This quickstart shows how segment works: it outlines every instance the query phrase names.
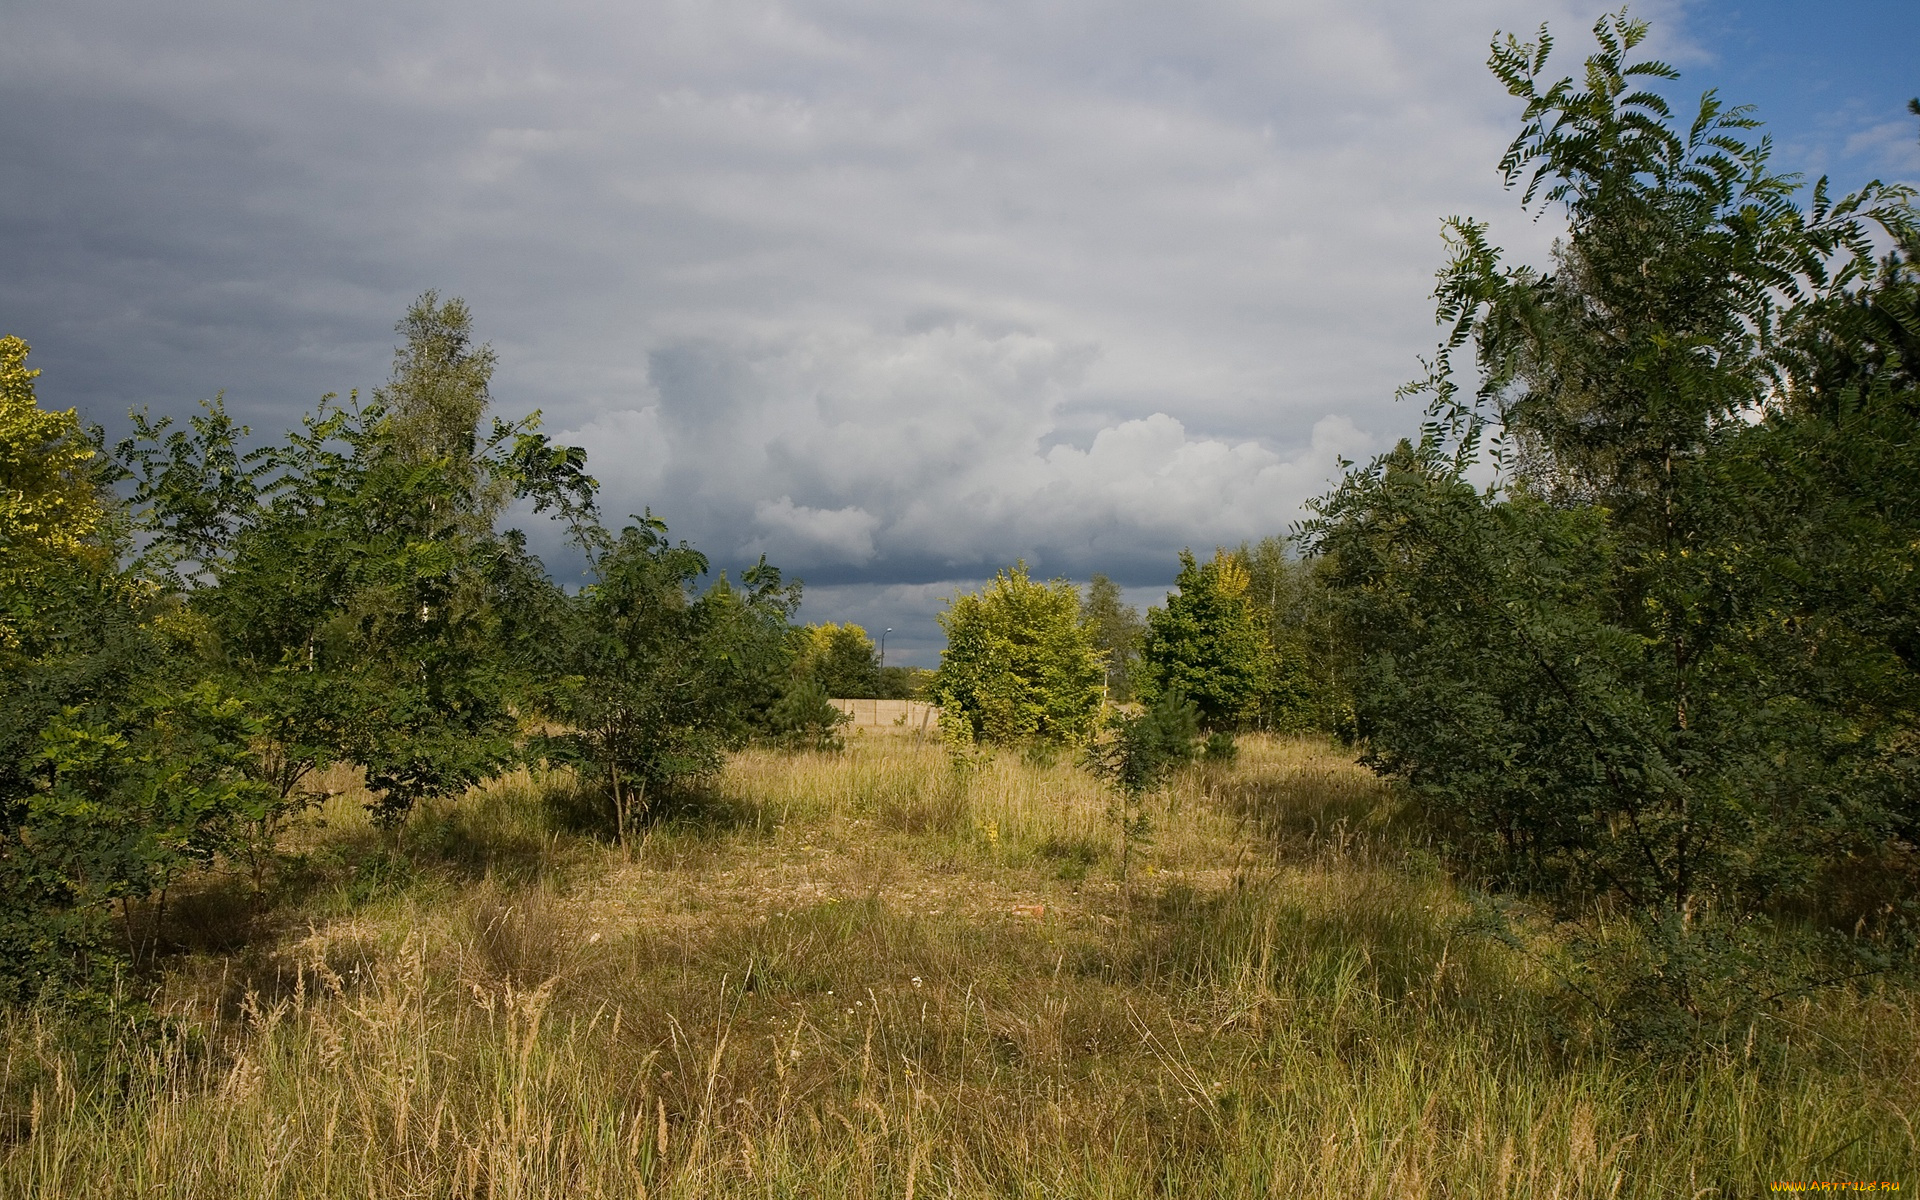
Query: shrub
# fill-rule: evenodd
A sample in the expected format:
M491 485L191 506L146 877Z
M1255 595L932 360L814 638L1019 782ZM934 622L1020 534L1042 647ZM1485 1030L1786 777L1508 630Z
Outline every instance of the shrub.
M1070 743L1083 741L1092 733L1100 708L1104 669L1088 626L1080 620L1078 591L1063 579L1044 584L1030 580L1024 562L1000 572L986 590L954 597L940 619L948 638L931 691L945 722L969 740L1001 743L1038 742Z

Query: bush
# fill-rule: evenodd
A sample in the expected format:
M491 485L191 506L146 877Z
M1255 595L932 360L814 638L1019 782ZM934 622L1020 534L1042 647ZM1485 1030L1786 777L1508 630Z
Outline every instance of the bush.
M1165 608L1150 609L1136 673L1135 693L1149 705L1161 696L1178 692L1194 705L1205 728L1230 731L1254 721L1270 688L1271 649L1248 596L1249 575L1237 558L1223 551L1203 565L1188 551L1182 551L1176 593L1170 595Z
M1089 627L1081 622L1078 591L1065 579L1043 584L1030 580L1024 562L1000 572L988 589L954 597L940 619L948 639L930 693L942 710L942 721L966 741L1076 743L1091 736L1100 710L1104 670Z
M845 747L839 730L850 720L850 715L831 703L826 688L816 680L804 678L794 682L771 711L769 724L775 741L789 748L832 752Z

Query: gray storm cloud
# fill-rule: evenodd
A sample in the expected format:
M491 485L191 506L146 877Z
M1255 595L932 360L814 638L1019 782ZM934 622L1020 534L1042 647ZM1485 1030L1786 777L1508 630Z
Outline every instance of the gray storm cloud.
M499 407L545 409L548 428L587 446L613 515L649 507L723 563L765 554L814 582L809 615L830 616L1027 559L1045 573L1104 571L1141 586L1171 576L1175 551L1283 531L1335 473L1335 455L1364 456L1414 421L1390 399L1434 338L1428 295L1446 213L1495 216L1498 240L1536 256L1554 233L1522 216L1492 173L1515 113L1480 63L1495 28L1529 31L1544 17L1574 36L1602 6L1567 2L1062 4L800 2L246 5L233 1L25 0L10 5L0 55L4 326L33 342L46 398L111 423L132 404L178 413L218 389L260 430L285 426L321 394L381 380L399 312L423 288L466 296L500 355Z
M1159 570L1173 549L1191 542L1234 541L1280 531L1301 497L1326 487L1337 455L1359 456L1375 443L1344 414L1321 417L1290 456L1255 440L1196 436L1165 411L1099 428L1085 447L1046 442L1084 369L1083 356L1029 336L945 329L824 346L818 338L784 355L736 354L717 347L685 348L657 372L660 398L642 408L610 410L559 436L592 447L599 459L617 467L606 483L609 508L632 511L650 498L670 497L676 513L718 540L733 532L742 556L765 554L802 569L864 568L884 560L896 575L943 578L1023 554L1057 571Z

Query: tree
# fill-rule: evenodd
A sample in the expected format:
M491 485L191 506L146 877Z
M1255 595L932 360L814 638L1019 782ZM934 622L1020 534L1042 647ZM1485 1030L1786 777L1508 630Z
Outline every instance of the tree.
M107 516L96 440L81 426L75 411L53 412L39 408L32 383L41 372L25 367L29 346L17 336L0 337L0 586L7 601L0 609L0 664L23 649L23 625L32 622L32 596L52 575L73 567L92 569L101 566L112 550L100 540Z
M829 622L804 626L793 631L795 673L815 682L833 698L874 698L880 693L881 677L877 648L863 627L852 623L837 625Z
M1120 587L1104 574L1094 574L1081 601L1080 620L1091 629L1094 647L1105 655L1105 686L1108 699L1118 704L1131 700L1130 674L1146 627L1137 609L1124 603Z
M708 570L708 559L685 542L670 542L665 524L649 513L623 529L594 564L594 580L572 601L564 629L564 674L547 690L546 705L568 728L543 740L548 753L581 766L607 799L609 822L624 846L632 827L672 791L718 770L723 749L742 743L755 722L754 709L772 707L785 657L786 623L799 602L798 585L784 585L778 571L762 562L743 575L741 590L722 579L698 595L693 586Z
M1288 538L1268 537L1253 545L1244 543L1231 554L1248 576L1247 596L1269 648L1267 689L1262 698L1258 722L1264 728L1280 731L1321 730L1338 733L1350 725L1350 706L1339 680L1345 649L1333 620L1327 592L1330 562L1322 557L1298 558Z
M481 486L476 434L489 403L491 376L498 360L490 346L472 347L472 314L458 296L441 303L436 291L428 290L411 307L395 329L404 339L396 351L389 383L374 393L388 423L390 453L407 464L447 463L450 474L470 492ZM471 507L485 516L483 504L470 502Z
M824 687L812 679L802 678L792 682L769 712L769 731L775 741L791 749L838 750L845 747L838 730L851 720L850 714L835 706Z
M519 718L559 715L570 731L552 740L603 781L621 837L655 798L715 768L720 751L767 725L791 666L785 638L801 592L765 562L695 593L707 561L649 516L613 536L599 524L583 450L551 444L531 417L481 430L493 355L471 344L465 306L428 294L408 312L392 379L366 404L329 398L282 442L250 449L218 396L181 428L138 414L112 465L74 415L39 410L18 339L0 340L0 830L0 995L29 996L50 980L83 978L115 955L102 918L116 902L136 962L157 948L169 889L182 872L227 860L253 865L258 886L281 821L310 802L312 773L335 760L364 766L378 818L394 823L420 798L453 795L525 754ZM553 584L518 532L494 527L512 497L565 520L594 566L594 583L571 597ZM131 513L105 487L116 468L133 481Z
M150 583L120 569L124 526L105 486L108 475L95 433L82 428L73 412L47 412L37 406L23 341L0 338L0 677L0 997L22 1000L58 986L81 986L128 950L137 956L154 945L168 885L186 866L207 864L228 847L237 828L258 812L262 795L243 769L258 728L239 701L200 677L179 617ZM118 901L126 940L117 950L104 935L103 918ZM155 919L136 929L132 905L159 894Z
M923 668L907 666L884 666L880 672L878 698L889 699L918 699L925 695L934 673Z
M1145 802L1149 795L1158 790L1177 767L1194 760L1199 727L1199 713L1179 692L1165 692L1143 712L1130 714L1118 709L1110 710L1102 735L1088 747L1086 764L1117 792L1117 800L1108 815L1121 836L1120 877L1123 883L1127 881L1132 849L1151 840L1152 826Z
M1911 406L1889 377L1873 395L1817 381L1897 360L1840 318L1883 296L1897 309L1902 266L1875 267L1870 232L1876 224L1904 245L1913 233L1910 193L1876 184L1835 202L1819 182L1805 211L1793 205L1797 180L1772 172L1753 118L1707 94L1684 128L1643 81L1676 78L1664 63L1628 61L1646 25L1609 15L1581 77L1541 86L1551 41L1495 43L1491 67L1527 109L1501 169L1527 200L1563 205L1570 226L1550 272L1503 265L1480 224L1449 222L1453 255L1435 295L1451 332L1418 391L1431 401L1422 437L1350 474L1305 527L1308 548L1330 561L1332 598L1349 644L1357 727L1375 767L1404 777L1455 846L1507 881L1573 903L1604 894L1641 921L1650 973L1693 1014L1710 914L1723 931L1812 893L1849 845L1890 843L1899 744L1913 729L1913 665L1891 623L1851 628L1816 574L1886 586L1898 612L1912 597ZM1853 413L1860 453L1838 473L1839 430L1801 419L1813 411ZM1482 381L1469 397L1454 382L1454 356L1465 346L1478 356ZM1482 492L1466 476L1490 436L1498 483ZM1861 518L1879 505L1895 519L1868 530ZM1880 763L1868 804L1851 792Z
M1816 801L1829 814L1821 840L1827 862L1896 861L1892 848L1920 844L1920 768L1911 749L1920 720L1920 499L1909 481L1920 475L1920 230L1911 222L1895 228L1895 247L1852 287L1817 296L1792 314L1785 357L1790 381L1762 422L1729 440L1724 471L1743 482L1739 518L1750 531L1748 571L1770 584L1752 634L1773 671L1822 711L1807 749L1826 765L1816 783ZM1884 888L1848 886L1855 909L1884 899ZM1852 921L1849 909L1837 906L1834 917ZM1829 865L1823 884L1839 872Z
M518 537L494 532L506 499L517 494L577 521L591 512L593 482L577 449L554 447L537 431L538 414L479 432L494 357L469 345L470 317L463 304L427 293L402 320L392 379L367 403L329 398L280 444L248 450L218 397L183 428L135 414L135 434L117 449L134 483L136 524L149 540L140 565L180 598L204 654L250 702L267 730L257 770L279 793L274 819L306 803L305 779L330 760L361 763L383 820L397 820L423 797L457 795L514 757L513 695L526 671L507 651L528 649L522 605L552 608L551 586Z
M1147 704L1174 692L1194 703L1206 728L1228 733L1254 720L1269 686L1269 647L1248 596L1249 575L1233 556L1221 550L1207 564L1198 563L1191 551L1182 550L1176 592L1169 595L1166 607L1149 609L1141 652L1136 692Z
M943 710L942 720L972 740L1002 743L1083 741L1092 733L1100 708L1104 664L1093 643L1091 630L1079 620L1078 590L1065 580L1033 582L1023 561L998 573L991 585L979 592L954 596L940 619L948 639L930 693Z
M249 756L260 729L241 698L224 693L215 680L174 687L162 674L120 696L97 695L91 705L67 707L41 730L41 745L28 763L38 785L25 801L19 865L29 864L44 892L39 908L93 910L118 901L126 944L137 966L157 949L170 887L188 868L205 868L235 849L244 825L258 819L271 798L265 785L250 776ZM132 903L158 898L145 929L136 927Z

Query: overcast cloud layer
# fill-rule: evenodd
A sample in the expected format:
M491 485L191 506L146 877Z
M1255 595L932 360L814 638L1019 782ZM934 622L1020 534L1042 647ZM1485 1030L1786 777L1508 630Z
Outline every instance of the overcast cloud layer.
M1600 5L1510 0L1136 4L703 0L699 3L119 3L11 3L0 48L0 224L8 246L0 325L33 341L45 399L108 421L135 403L177 413L218 389L260 430L283 428L323 392L379 383L405 303L428 286L467 297L502 361L494 392L503 412L544 408L549 430L588 447L612 514L650 507L724 564L764 554L810 582L808 615L898 627L889 656L931 662L939 597L1021 555L1039 571L1165 587L1176 551L1283 532L1348 458L1382 449L1417 419L1390 398L1435 337L1428 300L1444 214L1492 217L1498 242L1537 260L1555 231L1522 215L1491 169L1514 128L1514 108L1482 66L1490 33L1553 21L1571 69ZM1904 161L1893 114L1864 114L1845 152ZM1671 35L1658 49L1689 62L1711 56Z

